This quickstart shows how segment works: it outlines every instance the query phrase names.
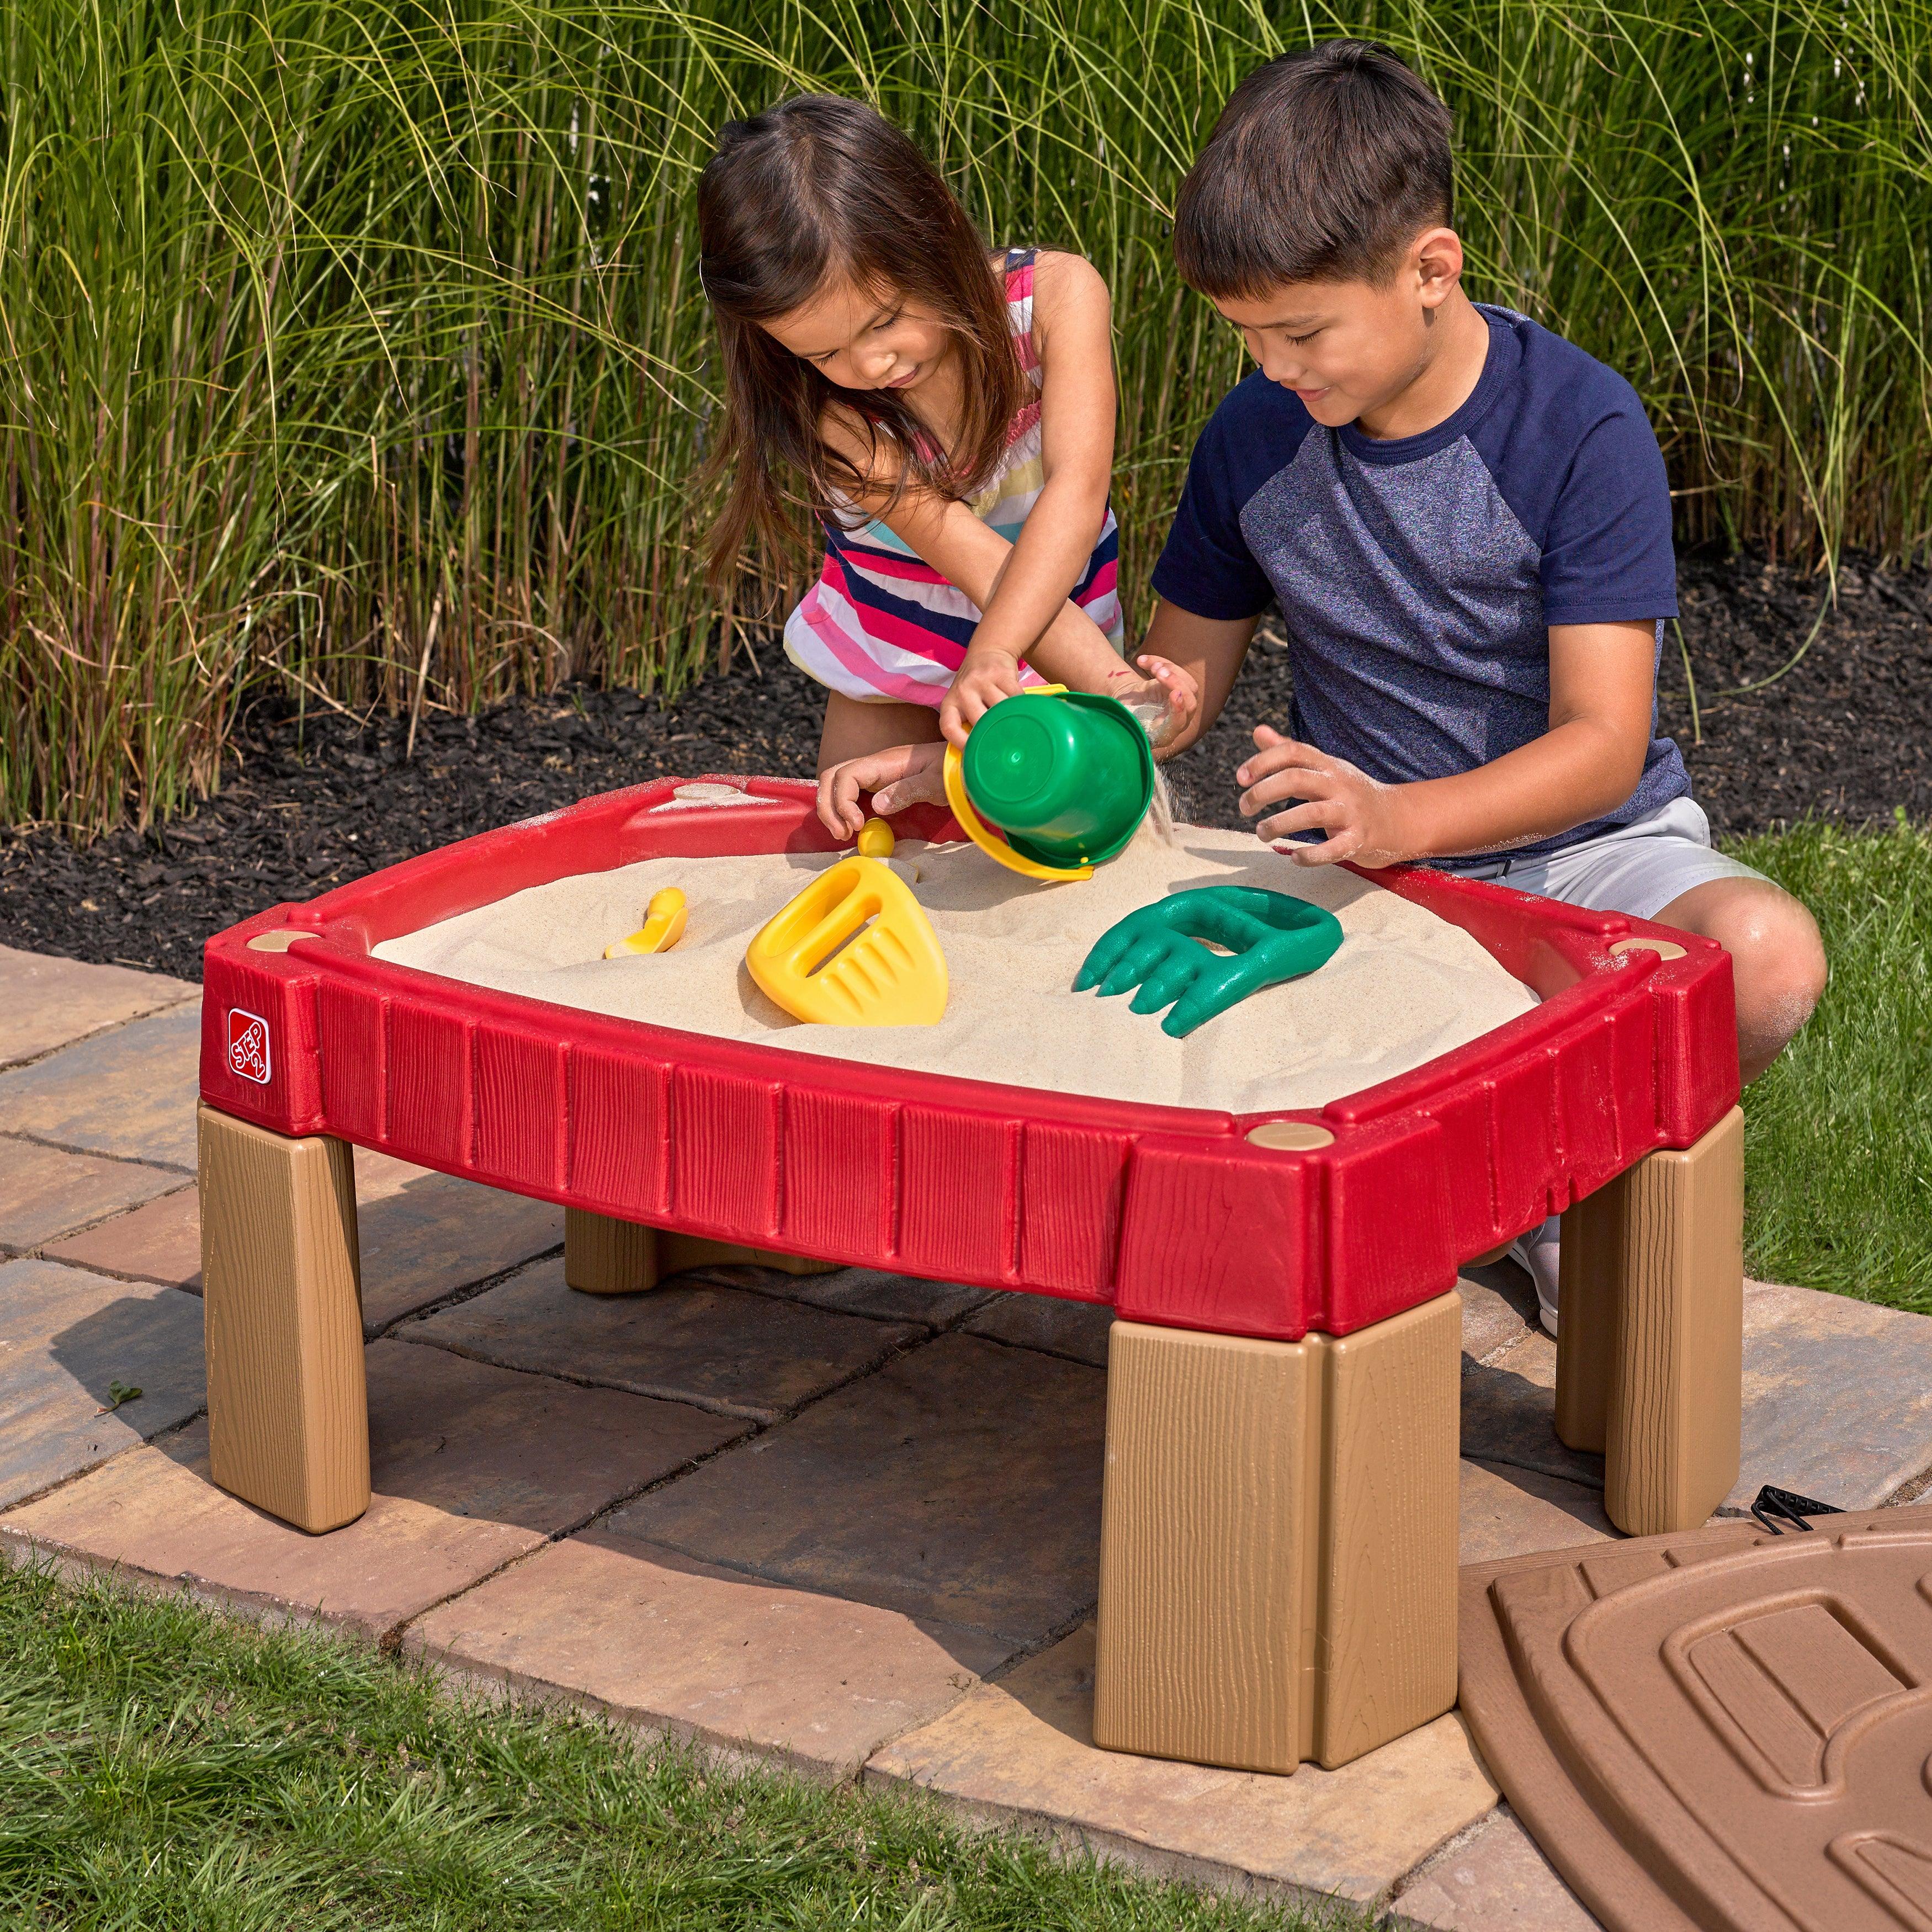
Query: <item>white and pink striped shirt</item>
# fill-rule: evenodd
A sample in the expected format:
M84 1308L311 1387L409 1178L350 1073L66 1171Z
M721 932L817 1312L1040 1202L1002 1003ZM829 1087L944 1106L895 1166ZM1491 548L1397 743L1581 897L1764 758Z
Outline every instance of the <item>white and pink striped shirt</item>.
M904 701L939 707L982 615L979 608L880 522L866 520L848 530L825 526L826 554L820 577L788 618L784 644L791 662L827 688L860 701ZM973 514L1010 542L1016 541L1044 484L1040 402L1036 396L1018 412L1009 429L1007 448L992 478L968 502ZM1118 592L1118 531L1110 506L1096 545L1071 598L1120 650L1124 632ZM1020 360L1036 390L1042 380L1032 330L1035 251L1010 250L1004 268L1008 314ZM1022 682L1042 682L1030 668L1022 666Z

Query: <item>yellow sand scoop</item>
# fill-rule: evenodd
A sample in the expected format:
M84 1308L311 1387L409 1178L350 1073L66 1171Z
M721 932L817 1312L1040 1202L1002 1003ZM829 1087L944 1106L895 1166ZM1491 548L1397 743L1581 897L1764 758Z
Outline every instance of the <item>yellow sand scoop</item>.
M931 923L904 882L882 862L890 846L868 826L860 845L881 856L847 857L817 877L759 932L746 951L746 964L760 988L785 1011L807 1022L854 1026L928 1025L943 1017L950 988L945 958Z
M607 961L629 955L646 954L664 951L676 945L686 928L688 913L684 894L679 889L669 886L655 893L647 904L645 925L638 932L607 946L603 956Z

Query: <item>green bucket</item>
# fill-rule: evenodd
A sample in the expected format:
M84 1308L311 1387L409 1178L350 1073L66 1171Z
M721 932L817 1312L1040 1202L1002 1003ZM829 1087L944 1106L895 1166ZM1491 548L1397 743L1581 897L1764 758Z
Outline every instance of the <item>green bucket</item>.
M1148 734L1132 715L1116 700L1094 694L1022 692L993 706L974 725L963 752L962 776L974 809L1003 832L1016 852L1040 864L1060 869L1099 864L1114 857L1129 842L1153 800L1155 769Z

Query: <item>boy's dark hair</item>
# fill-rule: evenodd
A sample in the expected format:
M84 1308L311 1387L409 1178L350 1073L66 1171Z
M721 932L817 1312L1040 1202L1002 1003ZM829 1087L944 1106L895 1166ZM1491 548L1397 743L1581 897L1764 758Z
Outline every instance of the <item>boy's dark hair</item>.
M1453 184L1450 112L1423 81L1384 46L1362 40L1336 40L1280 56L1247 75L1236 88L1178 195L1174 235L1174 256L1184 280L1208 296L1252 300L1286 283L1387 280L1403 247L1424 229L1451 221Z

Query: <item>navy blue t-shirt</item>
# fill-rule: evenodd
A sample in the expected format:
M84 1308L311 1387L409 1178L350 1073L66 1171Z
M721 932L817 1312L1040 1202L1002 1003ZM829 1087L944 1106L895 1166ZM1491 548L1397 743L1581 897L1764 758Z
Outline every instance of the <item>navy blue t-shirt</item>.
M1663 620L1677 614L1670 497L1662 454L1636 394L1622 377L1525 316L1479 304L1490 325L1490 350L1475 390L1444 423L1414 436L1387 440L1317 424L1295 395L1255 370L1225 398L1196 446L1184 492L1152 581L1159 596L1201 617L1246 619L1276 602L1286 622L1294 691L1292 734L1389 783L1455 776L1494 760L1549 730L1550 625L1654 621L1660 646ZM1636 789L1616 811L1513 853L1544 855L1645 816L1690 788L1675 742L1654 736Z

